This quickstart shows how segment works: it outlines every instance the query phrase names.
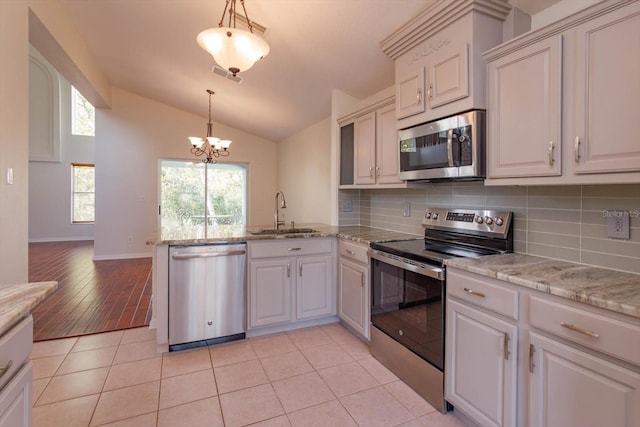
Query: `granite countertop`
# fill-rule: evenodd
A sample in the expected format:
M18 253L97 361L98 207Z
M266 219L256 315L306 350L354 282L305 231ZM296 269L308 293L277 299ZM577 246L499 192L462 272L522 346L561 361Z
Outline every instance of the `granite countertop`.
M54 281L36 282L21 284L0 285L0 336L2 335L21 320L29 315L35 306L36 306L57 289L58 283Z
M151 238L146 242L150 245L181 245L202 244L220 242L245 242L255 240L319 237L336 237L355 241L361 243L368 244L372 242L382 242L396 240L407 240L420 238L424 236L363 226L334 226L316 223L296 223L295 228L311 228L315 232L307 233L283 234L252 234L251 231L274 228L271 226L221 226L208 229L208 237L193 238L194 230L184 230L171 233L159 233L159 237Z
M603 268L550 259L523 254L513 253L514 254L493 255L476 258L466 258L445 260L446 265L547 293L583 303L640 318L640 275Z

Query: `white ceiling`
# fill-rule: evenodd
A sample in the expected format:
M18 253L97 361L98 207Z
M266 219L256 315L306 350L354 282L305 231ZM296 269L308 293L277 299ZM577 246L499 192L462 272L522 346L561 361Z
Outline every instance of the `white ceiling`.
M213 120L276 141L281 140L328 116L332 89L339 89L357 98L363 98L394 84L394 62L382 53L379 44L381 40L427 4L431 0L246 0L245 4L249 17L269 28L264 37L271 47L270 54L245 73L241 84L210 73L214 60L195 43L196 35L204 29L217 26L224 7L224 0L60 0L112 84L129 91L205 117L207 113L207 89L214 89ZM560 0L511 0L521 9L531 14Z

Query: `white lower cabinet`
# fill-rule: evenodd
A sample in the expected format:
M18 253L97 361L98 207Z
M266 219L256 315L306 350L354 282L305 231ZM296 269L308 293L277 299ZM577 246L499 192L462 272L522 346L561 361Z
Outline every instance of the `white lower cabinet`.
M569 426L592 427L640 427L640 374L607 361L601 358L531 331L530 338L529 427L558 427Z
M31 395L31 390L33 366L30 360L26 365L22 367L0 394L0 427L31 427L31 406L32 402Z
M640 427L640 319L558 297L503 281L448 267L447 272L445 399L480 426L564 427Z
M471 305L447 296L446 310L446 334L445 399L482 426L516 426L517 384L517 355L518 328L514 321L505 320L501 316L475 308ZM494 297L483 293L477 298L480 304ZM452 278L449 274L447 285L451 284Z
M369 268L367 251L368 245L345 241L340 241L338 245L339 256L338 261L338 315L342 321L363 338L370 339L369 325L370 321L370 301Z
M249 259L248 296L248 329L283 324L326 316L335 315L335 298L334 239L315 238L290 239L248 242Z

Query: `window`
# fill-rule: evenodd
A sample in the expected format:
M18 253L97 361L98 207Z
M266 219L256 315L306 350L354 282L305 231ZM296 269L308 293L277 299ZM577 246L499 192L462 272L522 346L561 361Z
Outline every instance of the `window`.
M246 182L247 170L244 165L232 164L205 164L201 162L193 162L161 160L161 171L160 224L163 236L178 236L182 238L205 238L213 235L212 231L217 226L246 224Z
M72 85L71 90L72 126L72 135L91 136L95 136L95 109L92 104L87 101Z
M86 223L95 221L95 166L91 164L72 163L72 223Z

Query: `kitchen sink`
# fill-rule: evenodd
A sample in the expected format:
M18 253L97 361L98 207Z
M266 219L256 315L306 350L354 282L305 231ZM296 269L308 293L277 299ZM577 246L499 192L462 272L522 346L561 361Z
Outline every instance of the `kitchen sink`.
M263 229L249 230L249 234L250 233L254 235L278 234L300 234L315 233L319 231L311 228L292 228L286 229L282 229Z

